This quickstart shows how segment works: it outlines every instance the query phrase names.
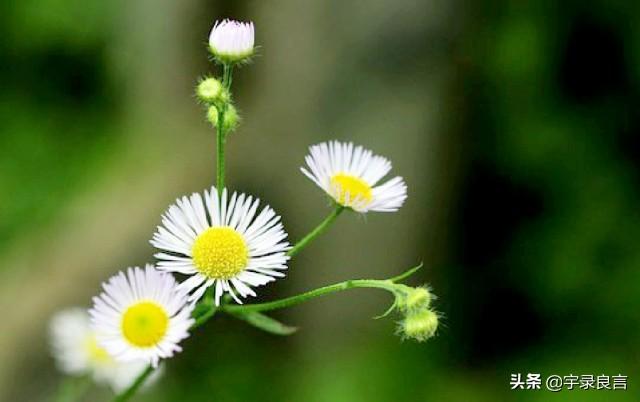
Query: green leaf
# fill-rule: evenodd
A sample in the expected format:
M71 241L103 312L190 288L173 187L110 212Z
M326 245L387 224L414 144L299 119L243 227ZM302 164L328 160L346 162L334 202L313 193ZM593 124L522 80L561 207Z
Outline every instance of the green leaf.
M383 314L373 317L373 319L380 319L385 317L389 315L396 307L397 302L394 299L394 302Z
M299 328L286 325L268 316L258 312L247 312L245 313L239 312L230 313L237 318L242 320L253 326L273 334L283 336L290 335L297 331Z
M423 267L423 262L420 263L420 264L397 276L389 279L392 282L396 283L401 281L407 278L412 275Z

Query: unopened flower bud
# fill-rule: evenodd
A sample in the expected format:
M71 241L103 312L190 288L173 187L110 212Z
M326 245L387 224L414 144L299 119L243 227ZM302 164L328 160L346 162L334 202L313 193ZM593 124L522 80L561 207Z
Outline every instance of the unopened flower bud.
M216 21L209 37L209 49L218 62L228 64L233 64L248 60L254 54L254 26L252 22L240 22L226 19L221 22Z
M400 331L404 337L414 339L421 342L433 337L438 327L438 323L439 319L436 313L428 309L424 309L416 312L409 313L400 324Z
M210 105L207 111L207 119L214 127L217 126L218 118L218 109L217 107L212 105L211 107Z
M231 103L227 107L224 118L224 129L226 133L233 131L237 128L239 120L239 116L235 107Z
M219 104L224 103L228 101L228 97L227 92L222 85L220 81L212 77L208 77L201 80L197 86L196 91L197 97L203 102L209 104Z
M412 288L407 286L397 299L397 306L403 311L407 312L425 309L429 307L432 299L432 295L427 288L423 287Z
M237 127L239 120L239 116L236 109L232 104L227 104L224 116L223 128L227 134L232 131ZM207 113L207 119L214 127L217 126L219 117L218 112L218 108L212 105L208 108Z

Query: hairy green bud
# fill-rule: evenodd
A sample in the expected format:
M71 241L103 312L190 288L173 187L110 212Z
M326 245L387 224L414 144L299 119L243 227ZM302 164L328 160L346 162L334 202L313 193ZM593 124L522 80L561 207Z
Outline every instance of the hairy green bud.
M224 88L220 81L212 77L208 77L201 80L196 87L196 94L199 100L207 104L223 104L229 101L228 91Z
M397 305L402 311L407 312L415 311L423 309L427 309L430 305L432 299L432 295L426 287L422 287L412 288L414 287L403 286L402 290L397 297Z
M240 119L237 111L235 107L230 103L227 107L224 118L224 130L228 133L234 131L237 127Z
M227 104L225 112L223 126L224 131L227 133L234 131L237 127L239 120L239 116L236 109L232 104ZM215 127L217 126L219 117L218 112L218 108L213 105L208 108L207 113L207 120Z
M218 118L218 109L217 107L212 105L208 107L207 112L207 120L215 127L217 126Z
M439 318L437 314L431 310L427 309L421 310L409 313L400 324L399 331L404 337L414 339L420 342L425 341L435 335L438 327Z

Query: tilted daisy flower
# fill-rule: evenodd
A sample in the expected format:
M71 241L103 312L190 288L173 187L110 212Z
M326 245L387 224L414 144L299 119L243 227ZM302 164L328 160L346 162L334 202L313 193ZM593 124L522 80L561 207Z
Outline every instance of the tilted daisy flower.
M335 200L339 204L362 213L370 211L387 212L397 211L402 205L407 197L407 188L403 179L397 176L380 185L375 185L391 171L391 162L386 158L376 155L360 146L355 146L351 143L343 143L336 141L311 146L309 154L304 158L309 169L302 167L301 171Z
M57 366L62 372L73 376L90 375L96 383L109 385L115 392L119 392L131 384L146 367L147 363L143 361L120 362L115 360L104 348L98 345L95 333L91 328L89 315L86 309L72 308L56 313L50 321L50 334L52 350ZM158 378L157 374L152 378Z
M157 368L160 358L169 358L176 352L181 351L180 342L189 336L188 330L194 321L191 317L193 305L187 303L187 294L178 290L177 283L171 274L159 271L148 264L145 269L129 268L126 273L120 272L103 284L103 292L98 296L93 298L94 304L89 313L98 344L117 360L122 361L143 360Z
M247 59L253 55L254 51L254 40L255 32L253 22L242 22L226 19L222 21L216 21L211 31L209 38L209 48L213 55L220 61L226 63L236 63Z
M221 297L226 291L240 304L240 297L255 296L252 287L260 286L283 276L289 258L285 253L290 247L280 217L267 205L257 214L260 201L244 194L235 193L229 198L225 189L220 199L217 190L213 188L202 195L195 193L177 200L166 212L151 241L152 246L164 251L155 255L160 260L157 268L192 276L181 283L180 287L192 293L188 300L196 302L210 286L215 286L215 303L219 305Z

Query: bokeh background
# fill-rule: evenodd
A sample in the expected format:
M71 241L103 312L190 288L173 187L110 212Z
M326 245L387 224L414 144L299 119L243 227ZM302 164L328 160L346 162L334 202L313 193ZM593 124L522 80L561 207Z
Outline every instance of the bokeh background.
M214 136L192 94L197 77L213 70L204 47L213 20L224 17L255 20L261 56L234 75L235 98L245 120L228 145L228 184L235 189L259 195L281 213L292 240L300 238L328 212L326 199L298 170L308 145L332 138L355 141L389 157L409 185L410 198L398 214L344 215L333 229L293 261L287 279L260 290L261 300L273 299L348 278L392 276L422 260L426 266L410 283L430 283L440 297L436 306L446 317L437 337L422 345L394 337L394 320L370 320L390 304L388 295L362 289L330 296L275 314L279 319L302 328L296 335L284 338L267 334L220 315L185 343L185 352L167 363L165 379L135 401L233 402L238 401L637 401L640 370L640 214L640 90L640 3L633 1L337 1L166 1L8 0L0 8L0 401L50 401L62 379L49 355L45 328L52 313L67 306L88 306L101 281L123 267L150 262L153 251L148 241L162 212L177 196L206 188L214 181ZM517 372L551 374L628 374L629 391L510 392L509 375ZM87 401L109 400L110 391L95 387L86 397Z

